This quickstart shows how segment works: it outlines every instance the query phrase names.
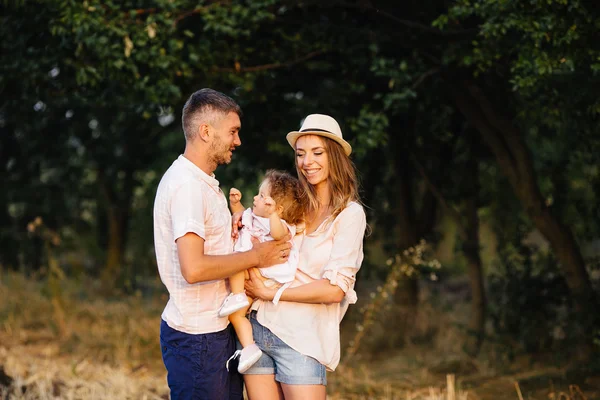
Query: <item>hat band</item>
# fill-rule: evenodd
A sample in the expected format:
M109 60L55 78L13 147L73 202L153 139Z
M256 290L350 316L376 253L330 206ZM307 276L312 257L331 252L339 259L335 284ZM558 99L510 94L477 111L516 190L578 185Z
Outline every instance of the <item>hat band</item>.
M328 133L333 134L333 133L327 130L316 128L308 128L300 130L300 132L315 131L324 132Z

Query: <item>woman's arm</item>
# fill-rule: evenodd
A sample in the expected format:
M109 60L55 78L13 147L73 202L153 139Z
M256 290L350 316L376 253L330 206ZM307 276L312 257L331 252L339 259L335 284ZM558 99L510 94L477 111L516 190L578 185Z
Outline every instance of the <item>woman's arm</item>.
M366 217L362 207L356 204L342 211L336 222L336 232L333 238L333 244L330 256L321 278L296 287L285 289L278 300L315 304L324 303L340 303L348 293L354 293L353 288L357 272L363 259L362 243L366 226ZM254 271L250 275L251 279L246 281L246 290L251 296L270 301L274 299L279 287L267 288L262 283L252 277L260 272Z
M312 282L284 290L279 301L286 301L315 304L324 304L338 303L342 301L345 295L344 291L338 285L332 285L328 279L320 279ZM250 279L246 281L245 285L246 293L251 297L258 298L263 300L272 301L279 287L266 287L260 277L260 273L255 269L250 269L249 272Z

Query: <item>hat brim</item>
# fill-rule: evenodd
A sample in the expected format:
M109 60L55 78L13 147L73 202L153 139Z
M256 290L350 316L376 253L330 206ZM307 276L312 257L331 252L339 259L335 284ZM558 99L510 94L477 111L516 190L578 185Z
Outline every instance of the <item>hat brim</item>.
M302 136L309 135L314 135L319 136L326 137L340 144L342 147L346 155L348 156L352 153L352 148L350 144L346 141L338 136L328 132L318 131L292 131L287 134L286 138L291 147L295 149L295 144L298 138Z

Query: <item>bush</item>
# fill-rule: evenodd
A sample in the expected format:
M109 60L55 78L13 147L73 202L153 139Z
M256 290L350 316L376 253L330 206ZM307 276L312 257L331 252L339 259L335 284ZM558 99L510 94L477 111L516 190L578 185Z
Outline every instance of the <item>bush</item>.
M499 254L500 259L496 270L491 273L488 280L489 306L489 316L494 329L494 333L500 341L520 345L526 352L536 352L550 349L556 344L569 338L568 316L571 308L568 288L558 269L557 261L552 254L542 252L535 248L522 245L508 244Z

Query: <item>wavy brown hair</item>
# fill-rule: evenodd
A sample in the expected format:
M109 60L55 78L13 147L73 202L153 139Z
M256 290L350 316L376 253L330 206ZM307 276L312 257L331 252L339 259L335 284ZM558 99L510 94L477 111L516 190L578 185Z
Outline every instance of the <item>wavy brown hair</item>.
M304 202L303 190L298 179L286 172L272 169L266 172L265 177L265 181L269 183L270 189L270 195L277 204L283 207L281 218L290 224L297 225L304 221L304 213L305 209Z
M324 146L325 151L328 155L329 173L328 181L331 197L329 205L333 209L331 217L328 219L333 220L347 206L350 201L354 201L362 205L358 191L358 182L355 165L345 153L341 145L334 141L326 137L315 135L320 138ZM296 162L296 167L298 178L303 189L305 200L304 202L307 206L308 214L316 211L319 207L319 202L316 193L315 188L309 183Z

